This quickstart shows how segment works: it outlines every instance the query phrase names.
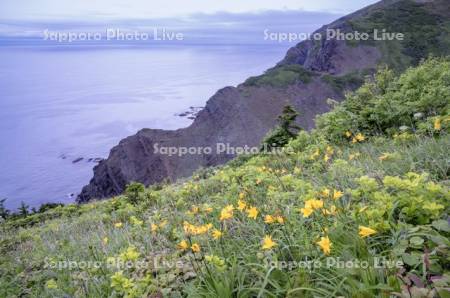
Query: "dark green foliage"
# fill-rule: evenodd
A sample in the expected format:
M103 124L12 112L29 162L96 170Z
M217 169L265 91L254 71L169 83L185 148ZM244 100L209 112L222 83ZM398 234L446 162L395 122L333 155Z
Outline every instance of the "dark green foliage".
M412 65L417 65L421 60L433 55L437 56L442 55L448 55L450 50L445 43L445 38L448 38L448 32L444 29L449 25L438 15L434 14L426 8L427 4L419 3L409 0L403 0L374 11L364 18L349 23L355 31L364 32L369 33L372 37L373 30L377 29L380 31L384 29L388 32L396 32L403 33L405 38L401 42L401 53L410 58ZM397 41L385 41L383 42L370 40L369 42L374 45L385 47L384 43L392 44ZM395 53L388 52L383 54L388 57ZM389 50L394 50L391 46Z
M334 90L340 92L342 92L346 90L354 90L361 86L364 82L364 75L357 72L353 72L348 74L341 76L326 75L322 76L322 80L331 85Z
M133 204L137 204L140 201L141 197L145 190L145 186L141 183L137 182L132 182L128 185L127 186L125 191L125 195L126 195L128 200Z
M48 210L53 209L60 206L64 206L64 204L60 203L45 203L41 205L37 211L37 213L42 213Z
M259 76L251 77L245 81L244 86L269 86L278 88L287 86L298 82L307 83L312 79L313 73L305 69L299 65L295 64L293 65L288 65L276 67L267 70L264 74Z
M292 106L288 105L283 108L282 114L278 118L278 126L262 141L261 151L284 147L291 140L296 137L301 128L295 124L296 117L300 114L296 111Z
M9 216L10 212L4 205L4 204L6 200L7 199L1 199L0 202L0 218L6 219Z
M423 63L419 67L410 69L399 77L395 77L393 71L386 69L380 70L373 81L369 81L354 93L347 96L346 100L332 111L317 118L316 124L322 135L334 140L345 139L344 134L348 131L353 133L360 132L369 135L394 134L400 132L401 127L410 131L416 131L425 129L423 121L429 118L431 122L433 117L446 115L450 107L450 59L431 59Z
M19 212L18 213L20 216L25 217L29 214L29 205L26 205L25 202L22 201L20 207L18 209Z

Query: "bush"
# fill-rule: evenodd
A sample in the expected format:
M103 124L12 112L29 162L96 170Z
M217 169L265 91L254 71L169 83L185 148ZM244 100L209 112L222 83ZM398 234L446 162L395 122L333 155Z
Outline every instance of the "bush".
M369 135L395 134L406 128L412 131L418 130L425 119L438 116L442 118L441 123L448 122L447 118L450 112L450 59L439 59L435 58L422 63L419 67L410 69L397 79L391 70L381 69L376 75L374 80L366 82L362 87L355 92L347 96L345 101L340 104L332 111L316 118L316 123L319 132L330 140L337 141L346 139L347 131L353 135L359 132ZM447 127L442 126L439 131L443 130Z
M125 194L127 198L130 203L135 205L136 204L141 200L142 200L142 194L143 194L145 190L145 186L141 183L137 182L132 182L126 186Z

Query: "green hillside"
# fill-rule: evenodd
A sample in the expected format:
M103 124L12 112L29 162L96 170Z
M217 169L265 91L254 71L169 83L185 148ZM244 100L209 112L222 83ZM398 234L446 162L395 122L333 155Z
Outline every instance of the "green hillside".
M360 297L410 297L450 297L450 227L448 214L450 209L449 175L450 123L450 60L434 58L409 69L399 78L385 68L339 104L334 102L332 111L317 118L317 128L310 132L301 132L282 153L241 156L224 166L199 171L191 178L172 185L158 185L145 189L138 184L131 184L124 195L90 204L60 206L41 213L7 219L0 225L0 297Z

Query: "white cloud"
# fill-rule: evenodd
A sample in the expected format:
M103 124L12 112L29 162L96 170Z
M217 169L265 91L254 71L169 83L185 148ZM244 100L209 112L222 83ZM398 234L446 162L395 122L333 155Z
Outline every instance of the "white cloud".
M235 13L268 10L296 10L300 9L314 11L320 11L346 13L356 10L370 4L377 2L376 0L358 0L346 1L324 0L209 0L0 0L0 19L14 19L18 20L43 19L78 19L82 20L101 19L134 18L150 18L184 16L195 13L213 13L221 11Z

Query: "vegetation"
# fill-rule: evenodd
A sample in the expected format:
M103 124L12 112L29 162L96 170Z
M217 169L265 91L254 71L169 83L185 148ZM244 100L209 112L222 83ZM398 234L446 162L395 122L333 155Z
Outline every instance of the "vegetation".
M297 64L292 65L278 66L267 70L264 74L259 76L251 77L244 82L244 86L269 86L278 88L285 87L292 84L297 83L306 83L310 82L312 77L314 73L305 69L301 66Z
M317 128L310 132L302 131L285 146L291 149L277 154L247 156L222 167L204 170L185 181L156 188L134 187L123 196L79 206L71 205L59 206L39 215L34 214L21 219L9 219L0 226L0 297L191 297L447 297L450 284L450 228L448 214L450 206L448 149L450 145L450 60L432 58L396 78L391 71L384 69L330 112L317 118Z
M301 128L297 125L295 123L298 113L292 106L288 105L283 108L282 114L278 118L279 123L277 127L266 136L262 142L261 151L270 151L275 148L279 148L283 147L289 143L289 141L296 137Z
M320 78L325 82L328 83L334 90L338 92L342 92L352 90L354 90L361 86L364 82L364 74L362 74L358 72L354 72L341 76L328 75L324 75Z
M385 52L383 56L390 60L384 62L398 70L404 70L407 65L416 65L423 59L431 55L438 56L449 55L449 41L445 39L449 36L448 25L443 18L424 7L426 4L410 0L402 0L385 7L374 11L367 16L350 22L353 30L368 33L372 36L374 29L383 30L387 32L399 32L404 34L404 40L396 42L392 41L381 42L367 41L379 46ZM398 46L393 45L398 42Z

